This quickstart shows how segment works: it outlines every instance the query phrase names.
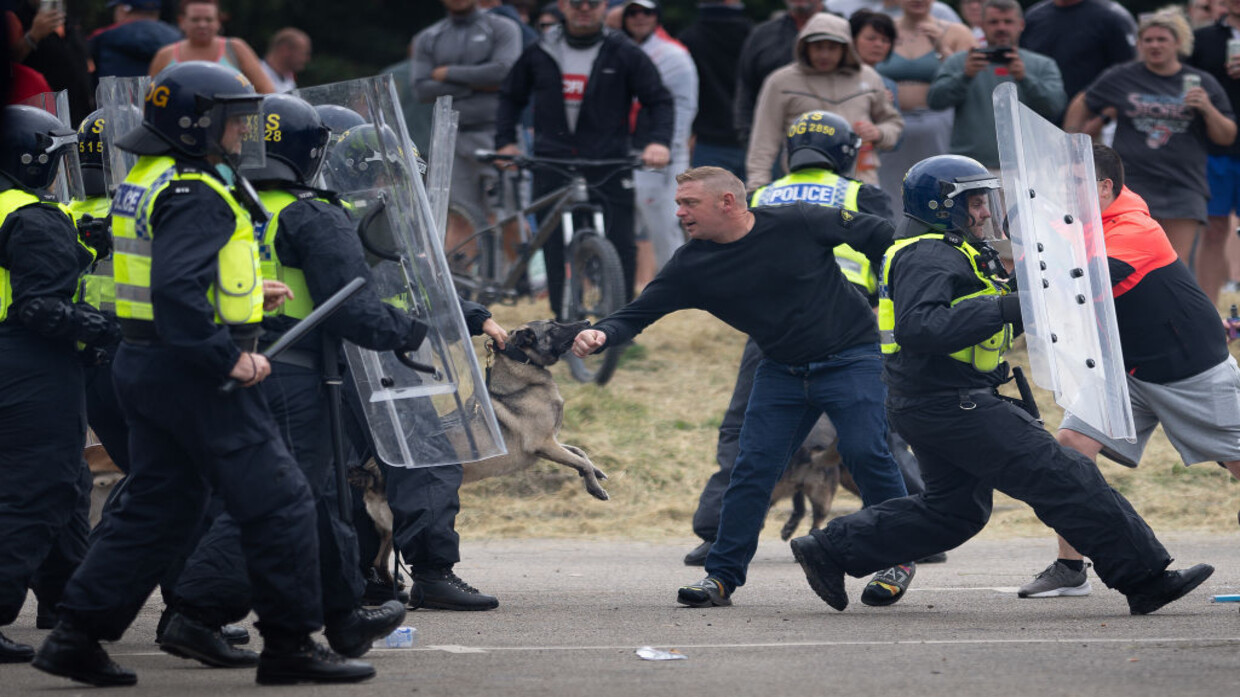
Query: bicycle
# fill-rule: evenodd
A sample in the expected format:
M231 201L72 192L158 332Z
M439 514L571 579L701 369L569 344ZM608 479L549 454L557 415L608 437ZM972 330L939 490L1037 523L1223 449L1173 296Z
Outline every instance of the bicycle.
M586 168L603 167L615 168L605 179L642 165L638 158L590 160L576 160L530 156L515 156L480 150L474 154L483 163L509 161L521 170L545 169L564 175L569 181L526 205L506 213L494 223L478 230L446 252L455 285L463 296L485 305L495 302L514 303L521 295L531 295L528 285L522 286L533 255L542 248L558 229L563 235L568 271L563 291L559 321L598 320L621 308L626 302L623 270L617 251L606 237L603 209L589 200L589 186L582 171ZM619 360L619 351L614 348L581 360L568 354L566 361L575 380L603 385L612 377ZM503 229L515 223L522 233L512 264L505 264L503 250ZM527 216L548 209L532 234Z

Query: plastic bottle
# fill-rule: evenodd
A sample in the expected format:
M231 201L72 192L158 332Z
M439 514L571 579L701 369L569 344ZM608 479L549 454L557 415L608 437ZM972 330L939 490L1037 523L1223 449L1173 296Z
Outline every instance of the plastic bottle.
M383 639L376 640L374 644L375 648L409 648L417 644L418 633L417 629L409 626L400 626Z
M1240 337L1240 313L1236 304L1230 305L1230 313L1227 322L1227 332L1229 340L1234 340Z

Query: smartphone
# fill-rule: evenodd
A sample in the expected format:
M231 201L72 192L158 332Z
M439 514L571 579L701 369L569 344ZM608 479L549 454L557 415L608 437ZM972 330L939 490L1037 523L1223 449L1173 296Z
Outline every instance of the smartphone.
M997 47L991 47L976 49L975 50L985 55L990 63L999 64L1006 64L1012 62L1008 54L1013 49L1010 47L999 46Z
M43 0L42 7L50 12L63 12L64 8L64 4L63 0Z

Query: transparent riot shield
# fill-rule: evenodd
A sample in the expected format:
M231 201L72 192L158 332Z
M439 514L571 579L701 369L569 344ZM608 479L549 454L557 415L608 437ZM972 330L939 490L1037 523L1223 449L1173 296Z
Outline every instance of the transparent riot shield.
M49 189L59 202L66 204L72 201L81 201L85 199L85 190L82 178L78 148L67 148L65 156L61 160L57 175ZM68 131L76 138L77 124L73 123L70 113L67 90L37 94L19 103L44 110L56 117Z
M97 106L104 111L104 170L108 191L114 191L122 183L137 159L137 155L112 146L116 139L140 126L145 96L149 89L151 78L147 76L135 77L122 77L108 76L100 79L96 92Z
M1020 292L1022 314L1034 382L1054 392L1057 404L1112 438L1135 439L1135 432L1116 321L1093 165L1091 140L1085 135L1069 135L1018 102L1015 84L1005 83L995 89L993 99L1007 217Z
M435 228L441 236L446 234L446 222L448 209L451 178L454 161L456 137L459 125L459 113L452 109L452 96L442 96L435 101L432 125L432 137L426 184Z
M429 334L416 354L401 357L391 352L374 352L346 344L346 355L380 459L391 465L406 467L433 466L473 461L505 453L499 430L434 225L429 201L413 157L413 145L408 136L391 77L386 75L296 90L296 94L314 105L332 104L347 107L364 117L365 123L348 129L329 150L323 178L327 187L340 193L359 223L358 233L372 267L374 287L383 299L414 314L430 325ZM410 363L422 364L423 370L411 369Z

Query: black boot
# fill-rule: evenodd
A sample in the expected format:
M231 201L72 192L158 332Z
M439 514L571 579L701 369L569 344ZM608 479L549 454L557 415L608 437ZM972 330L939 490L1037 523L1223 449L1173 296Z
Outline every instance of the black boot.
M271 685L285 685L303 682L326 683L350 683L363 681L376 675L374 668L368 663L347 659L303 636L295 638L264 635L264 649L260 655L256 678L258 684Z
M194 659L210 667L231 668L253 667L258 664L258 654L252 651L236 648L227 642L218 628L214 628L183 615L175 612L166 627L159 645L164 652L183 658Z
M712 541L704 541L688 553L684 558L684 564L690 566L703 566L712 546Z
M55 603L47 602L41 600L37 603L36 620L36 629L50 629L54 628L56 624L55 609Z
M226 642L233 646L247 645L250 641L250 635L248 630L241 626L233 624L227 624L220 628L220 632Z
M13 641L0 632L0 663L23 663L30 662L35 654L34 650L32 646Z
M1126 593L1131 615L1149 614L1189 593L1212 575L1215 568L1208 564L1199 564L1185 570L1164 571L1140 586Z
M373 606L381 605L390 600L398 600L403 605L409 604L410 594L404 590L404 584L399 582L392 584L385 583L381 580L377 569L369 567L365 575L365 587L362 599L362 605Z
M416 607L463 611L478 611L494 609L499 605L497 598L483 594L462 580L449 567L444 569L414 571L414 586L412 596Z
M120 666L111 660L98 641L62 620L45 640L32 661L33 667L50 674L96 686L131 686L137 683L137 674Z
M324 634L332 650L348 658L357 658L365 654L377 639L387 636L402 623L406 615L405 605L397 600L389 600L377 608L371 609L359 607L335 621L328 621Z

